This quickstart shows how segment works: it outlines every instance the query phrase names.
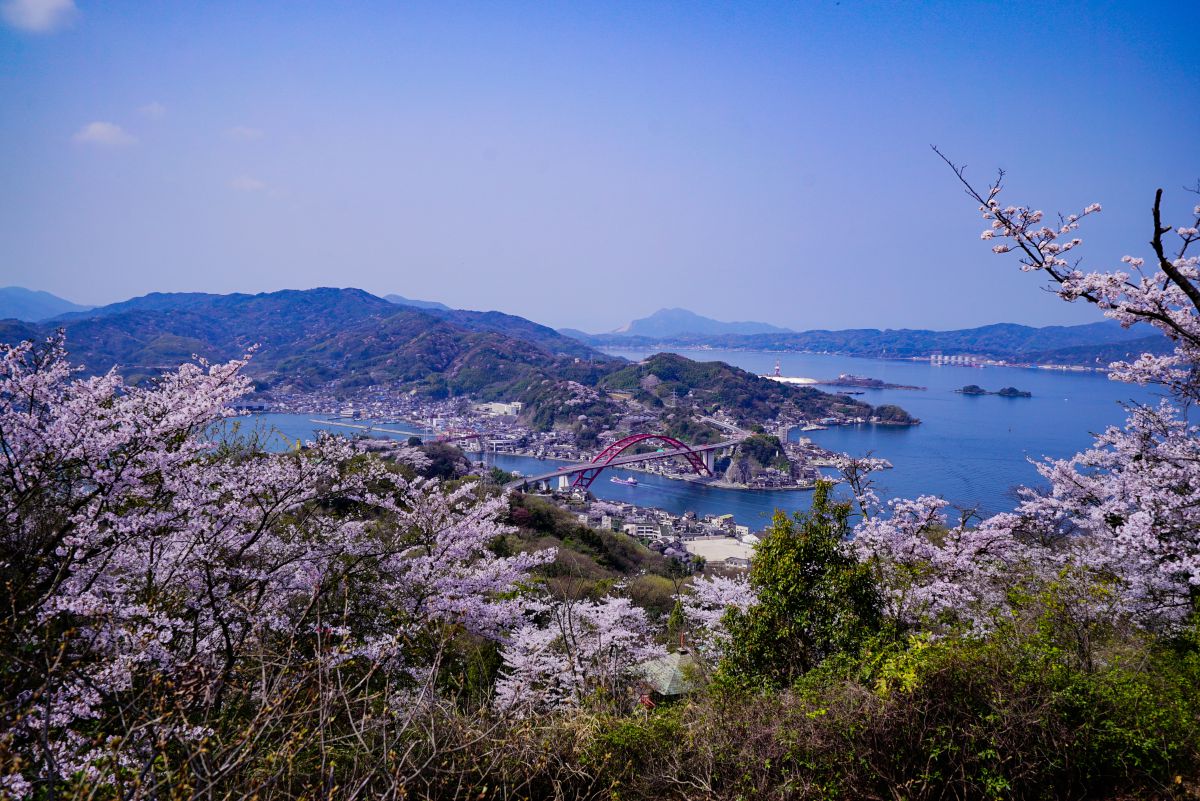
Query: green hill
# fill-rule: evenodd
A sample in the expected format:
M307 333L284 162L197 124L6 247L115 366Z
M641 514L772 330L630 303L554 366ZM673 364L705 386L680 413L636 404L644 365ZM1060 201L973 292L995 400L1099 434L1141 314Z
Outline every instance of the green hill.
M783 409L793 409L801 416L809 418L822 417L837 413L853 416L870 416L873 409L869 405L846 397L834 395L809 387L786 384L761 377L722 362L696 362L676 354L660 353L637 364L625 366L609 374L599 382L603 388L628 392L649 405L680 404L693 408L708 416L722 410L743 424L774 418Z
M215 361L232 359L255 349L248 371L261 391L307 392L319 389L347 397L372 385L442 397L461 395L523 401L525 422L536 429L572 426L587 440L615 420L621 410L608 391L628 391L652 409L663 409L666 399L683 399L684 406L701 415L723 410L745 423L768 420L790 410L807 417L839 413L868 416L871 406L809 388L779 384L719 362L700 363L665 353L634 366L523 318L496 312L466 312L399 305L357 289L322 288L255 294L156 293L39 324L0 322L0 342L49 337L60 327L65 330L70 358L94 374L115 367L135 381L172 369L195 355ZM699 442L720 434L687 416L663 412L674 432Z

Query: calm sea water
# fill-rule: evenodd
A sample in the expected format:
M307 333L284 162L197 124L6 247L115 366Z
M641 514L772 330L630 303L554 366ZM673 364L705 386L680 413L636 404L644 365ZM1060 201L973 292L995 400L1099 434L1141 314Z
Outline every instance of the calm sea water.
M1152 390L1110 380L1106 374L1043 370L1031 368L934 366L927 362L853 358L833 355L703 350L677 350L682 355L701 361L720 360L758 374L772 373L778 359L783 375L827 379L846 373L879 379L890 383L923 386L925 390L867 390L856 398L874 405L896 403L923 421L919 426L903 428L880 426L837 427L803 434L826 448L855 455L873 454L890 460L895 468L879 474L880 497L935 494L961 506L978 506L982 512L993 513L1013 508L1013 487L1039 484L1040 477L1028 459L1065 458L1089 446L1092 433L1123 422L1126 415L1121 403L1154 401L1159 396ZM993 392L1009 385L1033 393L1032 399L961 395L952 390L973 383ZM651 352L612 350L614 354L634 360L644 359Z
M708 487L639 472L619 471L613 475L635 475L640 486L632 487L611 483L609 473L602 474L592 486L593 494L601 498L628 502L648 507L661 508L678 515L690 510L700 514L733 514L739 523L760 529L768 524L775 509L780 508L788 512L806 509L810 503L811 491L741 491ZM338 424L336 419L316 415L284 414L257 414L235 419L244 434L252 430L265 437L267 448L285 451L295 443L313 439L318 430L351 435L365 432ZM467 453L473 461L485 460L487 464L528 475L547 472L555 467L556 461L502 454L485 456ZM370 421L355 421L375 426L370 435L403 440L413 435L431 439L435 433L409 426Z
M880 497L938 495L961 507L977 507L985 514L1012 508L1014 486L1039 484L1040 478L1028 459L1069 456L1089 446L1092 433L1125 420L1121 402L1155 400L1154 391L1111 381L1105 375L1017 368L934 367L930 363L864 359L826 355L678 349L679 354L701 361L720 360L759 374L771 373L778 359L783 375L828 379L847 372L893 383L925 386L926 391L868 390L857 398L874 405L896 403L921 419L922 425L909 428L874 426L839 427L804 434L825 447L858 455L872 454L891 460L895 468L879 474ZM741 491L706 487L636 472L640 486L630 487L611 483L606 472L591 487L596 496L665 509L678 515L691 509L699 514L733 514L738 522L761 530L777 508L790 512L807 508L812 495L807 491ZM350 434L356 431L328 422L312 422L313 415L267 414L244 418L241 424L271 432L271 447L286 448L293 441L311 439L318 429ZM547 471L554 463L527 457L501 455L487 459L501 468L529 474ZM974 383L993 391L1009 385L1034 393L1030 399L962 396L952 390ZM429 438L430 432L379 423L397 434L375 430L374 435L405 439L411 434ZM646 351L610 350L614 354L637 361L652 354Z

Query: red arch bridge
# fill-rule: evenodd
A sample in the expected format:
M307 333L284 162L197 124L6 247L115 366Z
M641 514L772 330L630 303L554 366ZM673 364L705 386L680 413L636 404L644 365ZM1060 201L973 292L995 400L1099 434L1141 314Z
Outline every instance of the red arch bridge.
M591 462L568 465L546 473L533 476L525 476L511 482L506 486L513 488L568 476L574 477L570 485L587 489L605 468L678 457L686 461L692 471L701 476L712 476L712 459L718 451L732 447L741 442L744 436L702 446L690 446L676 439L663 435L642 433L628 436L611 444L601 451ZM667 446L651 452L628 454L623 453L634 445L652 440Z

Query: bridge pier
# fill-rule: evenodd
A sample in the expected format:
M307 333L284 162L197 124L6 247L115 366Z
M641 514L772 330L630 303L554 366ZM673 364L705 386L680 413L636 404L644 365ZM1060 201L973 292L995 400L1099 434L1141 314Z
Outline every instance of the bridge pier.
M715 465L717 450L709 450L703 452L703 457L704 463L710 475L715 475Z

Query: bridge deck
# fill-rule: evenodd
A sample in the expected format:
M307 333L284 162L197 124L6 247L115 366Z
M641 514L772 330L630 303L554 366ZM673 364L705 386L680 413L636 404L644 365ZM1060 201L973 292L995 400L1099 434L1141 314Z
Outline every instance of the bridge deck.
M611 461L601 464L590 462L571 464L547 473L530 476L524 476L507 484L506 488L512 489L523 485L546 481L563 476L569 476L600 467L605 469L640 462L658 460L675 457L683 457L687 452L700 453L731 447L740 443L743 438L737 438L716 443L691 447L689 450L677 449L619 456Z

